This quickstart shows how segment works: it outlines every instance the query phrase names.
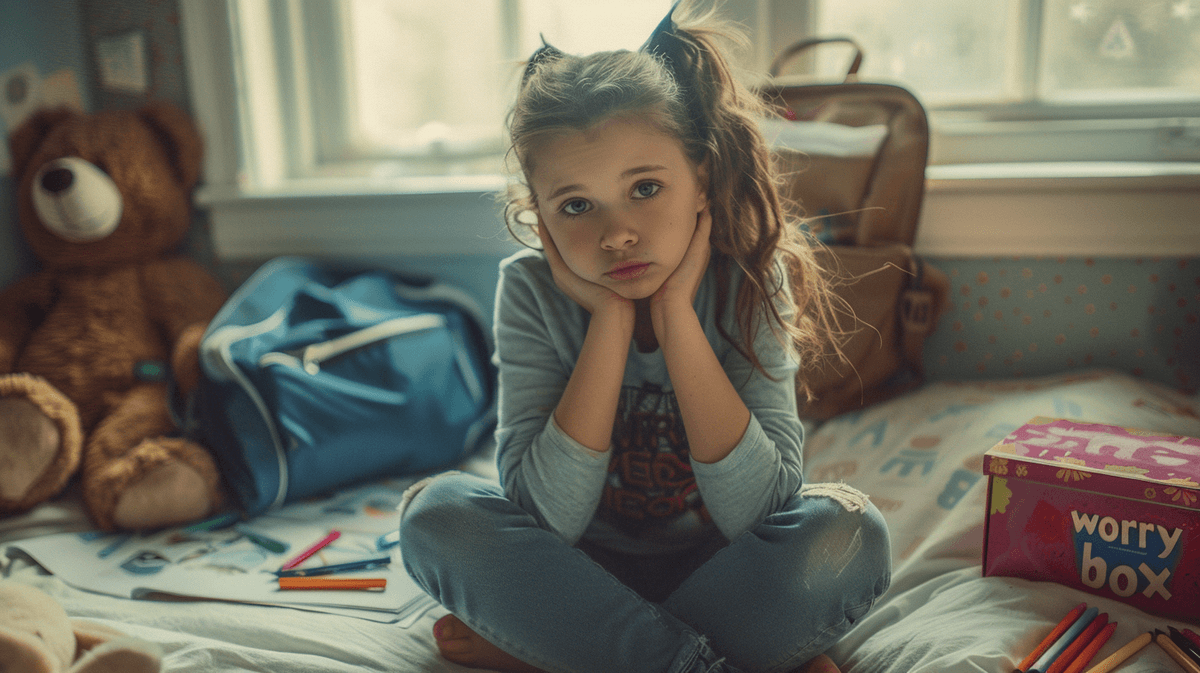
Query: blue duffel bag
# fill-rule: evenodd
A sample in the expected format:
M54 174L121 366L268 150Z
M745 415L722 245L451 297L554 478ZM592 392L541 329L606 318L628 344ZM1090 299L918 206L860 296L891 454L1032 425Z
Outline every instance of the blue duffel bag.
M287 503L366 480L423 473L454 465L479 447L494 428L496 379L481 313L464 293L447 285L413 283L385 270L347 271L305 259L284 257L268 261L235 292L211 322L200 344L201 382L187 402L186 429L213 451L229 488L246 515L256 515Z

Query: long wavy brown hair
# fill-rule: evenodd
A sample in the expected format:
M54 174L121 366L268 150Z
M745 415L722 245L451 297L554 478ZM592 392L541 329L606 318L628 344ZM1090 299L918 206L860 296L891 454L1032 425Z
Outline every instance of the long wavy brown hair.
M511 138L510 171L515 178L505 197L505 223L515 239L534 248L536 220L528 216L536 205L528 183L539 142L551 135L586 130L615 117L633 116L678 139L694 166L706 168L712 226L711 243L718 282L718 325L723 337L765 374L753 346L762 315L779 338L791 343L803 367L838 351L840 336L833 317L837 300L827 275L813 254L817 243L801 228L797 208L781 199L778 174L757 120L771 113L761 99L733 76L726 51L743 40L739 32L717 19L712 11L701 14L682 6L675 11L676 34L683 43L683 63L672 64L644 51L612 51L580 56L557 53L544 55L529 64L507 126ZM735 339L724 332L721 317L730 289L731 265L740 267L745 277L738 290L736 322L743 338ZM812 400L812 392L803 380L797 380L797 390Z

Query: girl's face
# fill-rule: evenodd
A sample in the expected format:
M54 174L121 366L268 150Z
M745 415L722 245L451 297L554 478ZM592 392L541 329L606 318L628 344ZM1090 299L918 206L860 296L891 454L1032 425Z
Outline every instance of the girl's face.
M583 279L608 288L631 301L651 296L678 266L687 249L697 224L697 216L707 205L706 186L679 141L646 122L626 117L609 120L587 130L552 136L532 150L530 184L536 198L536 212L570 270Z

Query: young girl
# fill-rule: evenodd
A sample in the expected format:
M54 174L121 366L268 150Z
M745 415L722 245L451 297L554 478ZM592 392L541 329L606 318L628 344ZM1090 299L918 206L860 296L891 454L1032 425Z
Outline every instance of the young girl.
M526 189L507 208L510 229L528 222L542 244L502 262L495 321L500 387L497 439L500 485L454 472L412 489L400 526L403 562L414 579L452 613L435 623L434 636L444 657L467 666L507 670L627 672L791 671L816 658L864 615L890 582L886 525L864 495L842 485L801 485L802 427L796 413L796 361L821 350L829 293L807 247L782 212L766 147L755 123L757 100L733 80L713 29L705 23L668 15L642 50L571 56L545 46L530 60L510 122L513 149Z

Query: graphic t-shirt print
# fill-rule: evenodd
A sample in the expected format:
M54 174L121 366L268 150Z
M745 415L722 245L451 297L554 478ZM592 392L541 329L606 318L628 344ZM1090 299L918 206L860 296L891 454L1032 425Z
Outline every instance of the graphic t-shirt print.
M693 528L708 518L699 494L689 460L689 447L675 395L647 382L640 387L624 386L619 400L613 435L613 455L599 510L599 516L632 537L639 538L652 529L659 535L670 535L670 529Z

